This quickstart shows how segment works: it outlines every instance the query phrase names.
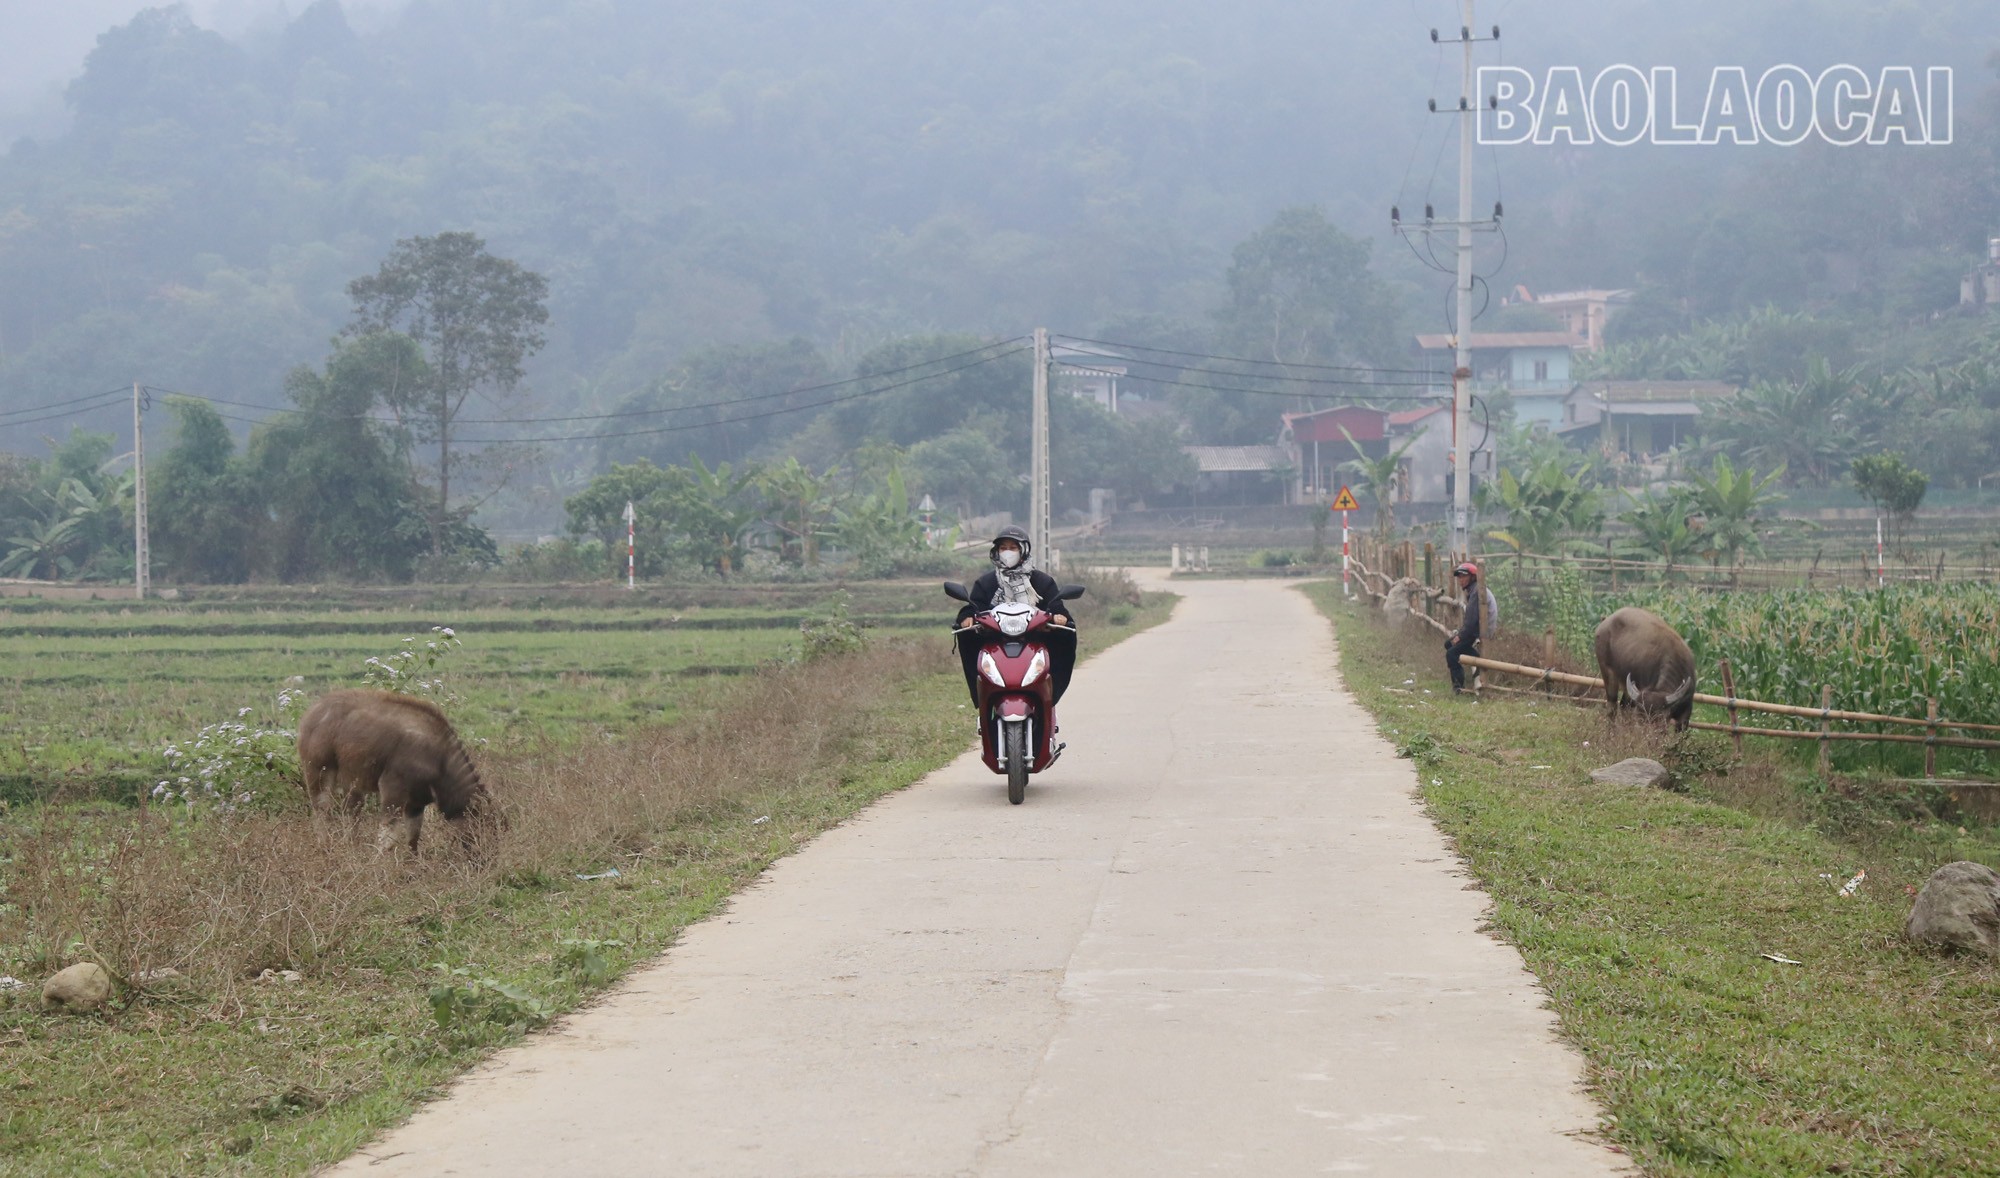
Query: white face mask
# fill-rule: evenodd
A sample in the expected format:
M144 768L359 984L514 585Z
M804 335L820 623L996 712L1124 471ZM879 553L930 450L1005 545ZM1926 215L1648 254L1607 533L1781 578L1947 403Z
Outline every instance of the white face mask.
M1003 549L997 554L996 562L1001 568L1010 570L1017 567L1021 563L1022 555L1018 549Z

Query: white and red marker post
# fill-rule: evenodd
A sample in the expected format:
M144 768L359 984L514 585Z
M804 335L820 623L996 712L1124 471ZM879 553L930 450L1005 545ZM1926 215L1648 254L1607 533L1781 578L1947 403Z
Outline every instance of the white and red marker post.
M636 590L636 512L634 503L628 500L624 515L624 519L628 526L628 590Z
M1878 511L1876 522L1877 543L1878 589L1886 587L1886 572L1883 545L1883 527L1881 515Z
M1350 488L1343 485L1331 508L1341 511L1342 521L1342 539L1341 544L1343 591L1345 596L1349 598L1353 596L1351 584L1350 512L1358 506Z

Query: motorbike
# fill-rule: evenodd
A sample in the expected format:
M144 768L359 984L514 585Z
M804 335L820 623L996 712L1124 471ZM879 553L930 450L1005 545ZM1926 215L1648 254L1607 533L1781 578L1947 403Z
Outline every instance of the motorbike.
M1052 614L1028 604L1007 603L973 614L974 627L956 632L958 642L977 641L976 676L982 758L991 771L1007 776L1009 803L1019 805L1024 801L1028 777L1052 767L1065 747L1053 741L1053 692L1050 649L1035 635L1053 627ZM969 590L960 583L946 582L943 590L952 599L972 604ZM1068 586L1058 590L1059 600L1075 600L1086 593L1083 586Z

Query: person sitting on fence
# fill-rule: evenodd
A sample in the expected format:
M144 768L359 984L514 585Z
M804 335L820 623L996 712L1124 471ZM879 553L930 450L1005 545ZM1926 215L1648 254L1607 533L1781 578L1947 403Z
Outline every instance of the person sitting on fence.
M1461 626L1445 638L1445 659L1455 695L1465 691L1465 672L1460 661L1464 655L1476 654L1481 638L1496 631L1498 622L1497 603L1491 591L1483 587L1477 565L1467 562L1457 566L1452 572L1465 605Z

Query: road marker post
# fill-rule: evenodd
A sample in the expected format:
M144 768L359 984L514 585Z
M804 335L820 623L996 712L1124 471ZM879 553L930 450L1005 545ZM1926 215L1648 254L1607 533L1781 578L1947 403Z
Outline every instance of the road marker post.
M1333 509L1342 512L1342 574L1344 595L1348 598L1353 598L1351 583L1350 512L1359 507L1349 486L1343 485L1332 505Z

